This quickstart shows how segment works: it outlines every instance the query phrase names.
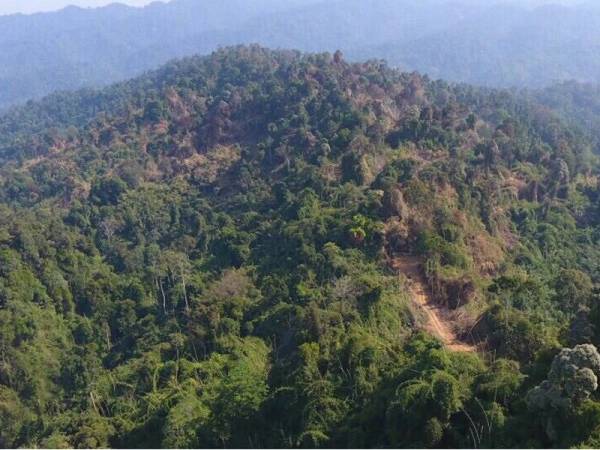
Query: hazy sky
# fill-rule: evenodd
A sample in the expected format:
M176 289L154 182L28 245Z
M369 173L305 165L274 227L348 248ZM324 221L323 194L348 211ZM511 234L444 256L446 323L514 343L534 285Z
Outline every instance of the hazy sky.
M19 13L32 13L36 12L57 10L69 5L76 5L82 7L97 7L112 3L122 3L134 6L142 6L150 3L154 0L0 0L0 15ZM469 0L476 2L489 2L493 1L497 2L506 1L510 1L519 3L524 2L531 4L557 3L566 4L572 4L579 3L590 0ZM165 2L170 0L161 0Z
M0 0L0 15L18 13L30 13L42 11L50 11L60 9L69 5L75 5L83 7L96 7L116 2L127 4L134 6L142 6L152 2L152 0L64 0Z

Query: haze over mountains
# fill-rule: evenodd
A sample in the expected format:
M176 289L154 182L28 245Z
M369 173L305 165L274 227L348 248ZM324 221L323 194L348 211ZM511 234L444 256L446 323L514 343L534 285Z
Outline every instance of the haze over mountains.
M43 12L57 11L70 5L74 5L85 8L91 8L105 6L114 2L110 0L29 0L25 1L21 0L3 0L0 4L0 15L19 14L31 14ZM153 0L120 0L119 2L127 5L141 7L153 2Z
M357 0L320 1L316 0L299 0L280 2L273 0L176 0L169 3L155 3L143 8L134 8L116 4L97 9L68 8L51 14L0 16L0 108L43 96L53 91L103 85L134 76L174 58L196 54L206 54L219 47L244 43L256 43L275 48L294 48L307 51L334 51L340 48L349 59L386 58L391 64L406 70L417 70L436 78L494 86L542 87L561 80L597 81L600 77L600 7L593 3L542 4L517 2L492 4L465 0L448 1L440 0L409 1L377 0L368 3Z

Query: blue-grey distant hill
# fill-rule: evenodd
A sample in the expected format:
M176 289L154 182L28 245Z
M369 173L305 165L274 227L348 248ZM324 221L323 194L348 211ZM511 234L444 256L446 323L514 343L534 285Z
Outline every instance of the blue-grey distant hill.
M259 43L270 47L293 48L308 51L333 51L340 48L350 59L385 58L392 64L408 70L418 70L432 76L484 85L539 87L560 80L598 81L600 77L600 7L595 4L543 5L525 5L521 2L496 4L466 0L285 0L176 0L169 3L155 3L143 9L114 4L100 9L69 8L53 13L0 17L0 108L42 96L54 91L101 85L130 77L177 57L209 52L218 47L242 43Z

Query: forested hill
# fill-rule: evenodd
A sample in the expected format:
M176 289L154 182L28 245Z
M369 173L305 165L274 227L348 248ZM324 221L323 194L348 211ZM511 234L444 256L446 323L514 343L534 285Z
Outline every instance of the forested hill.
M600 273L598 165L587 138L538 105L505 92L444 83L390 69L381 62L348 64L341 55L274 52L256 46L223 49L207 57L181 60L143 77L96 93L62 94L15 110L0 120L0 447L563 447L600 445L598 294L595 288ZM447 313L448 329L477 352L454 352L423 330L424 320L411 299L409 273L402 273L402 258L420 262L428 293Z
M135 76L177 57L208 53L222 46L257 43L276 48L291 48L312 52L343 50L351 60L385 58L392 65L409 71L417 70L436 78L488 86L544 87L554 82L574 79L587 82L600 82L599 44L600 40L600 8L596 2L568 2L564 5L555 5L561 0L501 0L490 2L467 0L371 0L367 9L363 0L174 0L167 3L156 2L144 8L132 8L117 4L97 9L68 8L58 12L29 15L0 16L0 110L60 90L96 87Z

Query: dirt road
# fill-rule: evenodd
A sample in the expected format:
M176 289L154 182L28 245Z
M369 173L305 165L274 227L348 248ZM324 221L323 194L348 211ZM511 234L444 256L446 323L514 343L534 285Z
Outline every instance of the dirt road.
M460 341L447 318L450 312L445 308L436 304L432 299L427 289L427 284L421 269L421 260L415 257L405 256L407 257L399 257L394 259L392 265L394 269L403 274L409 279L409 286L415 306L424 313L427 320L424 328L439 339L448 350L459 352L476 352L476 347Z

